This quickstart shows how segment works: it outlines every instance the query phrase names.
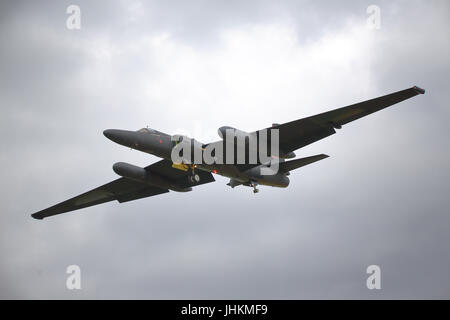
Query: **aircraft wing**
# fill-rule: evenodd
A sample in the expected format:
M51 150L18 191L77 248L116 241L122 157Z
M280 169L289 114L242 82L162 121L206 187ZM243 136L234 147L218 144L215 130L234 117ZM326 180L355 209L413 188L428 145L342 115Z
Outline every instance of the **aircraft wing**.
M414 87L383 96L369 100L333 110L309 117L278 125L266 129L279 129L279 144L281 153L287 153L303 147L335 133L335 129L340 129L343 125L410 98L419 94L424 94L425 90L415 86Z
M88 207L115 200L121 203L157 195L169 192L169 190L153 186L124 178L120 178L75 197L48 208L32 214L32 218L41 219L55 215ZM173 182L181 188L185 188L189 186L194 186L215 181L211 173L198 170L197 172L200 176L200 182L193 184L188 182L188 172L173 168L171 162L167 160L162 160L144 168L147 170L157 174Z

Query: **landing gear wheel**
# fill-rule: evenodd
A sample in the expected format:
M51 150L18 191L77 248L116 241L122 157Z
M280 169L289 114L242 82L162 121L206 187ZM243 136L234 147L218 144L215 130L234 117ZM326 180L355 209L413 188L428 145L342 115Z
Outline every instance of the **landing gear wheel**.
M200 182L200 178L199 175L195 174L194 175L190 175L189 178L190 182L194 184L194 183L198 183Z
M257 186L257 184L256 183L252 183L253 191L253 193L258 193L259 191L260 190L256 188Z
M191 175L190 173L189 179L192 184L197 183L201 182L200 181L200 177L199 175L195 173L195 167L197 166L193 165L191 167Z

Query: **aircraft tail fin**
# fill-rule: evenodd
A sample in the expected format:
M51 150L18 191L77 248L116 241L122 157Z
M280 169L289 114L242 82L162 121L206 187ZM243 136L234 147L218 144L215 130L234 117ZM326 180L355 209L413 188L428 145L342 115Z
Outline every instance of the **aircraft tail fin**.
M280 163L280 171L287 172L291 171L296 169L310 164L315 162L329 157L328 155L324 154L318 154L320 155L309 156L311 157L306 157Z

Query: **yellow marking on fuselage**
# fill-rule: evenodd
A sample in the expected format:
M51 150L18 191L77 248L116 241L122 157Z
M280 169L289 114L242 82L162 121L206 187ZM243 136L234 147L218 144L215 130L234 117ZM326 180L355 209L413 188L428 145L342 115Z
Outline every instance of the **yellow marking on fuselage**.
M177 169L180 170L184 171L188 171L189 167L188 165L180 163L180 164L173 163L172 166L172 167Z

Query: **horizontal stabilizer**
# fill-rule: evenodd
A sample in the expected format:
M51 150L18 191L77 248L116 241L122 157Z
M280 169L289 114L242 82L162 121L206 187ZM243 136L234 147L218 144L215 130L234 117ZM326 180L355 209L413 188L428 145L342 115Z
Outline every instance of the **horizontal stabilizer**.
M310 164L315 162L329 157L328 155L324 154L318 154L320 155L309 156L311 157L306 157L280 163L280 171L284 172L288 172L293 170Z

